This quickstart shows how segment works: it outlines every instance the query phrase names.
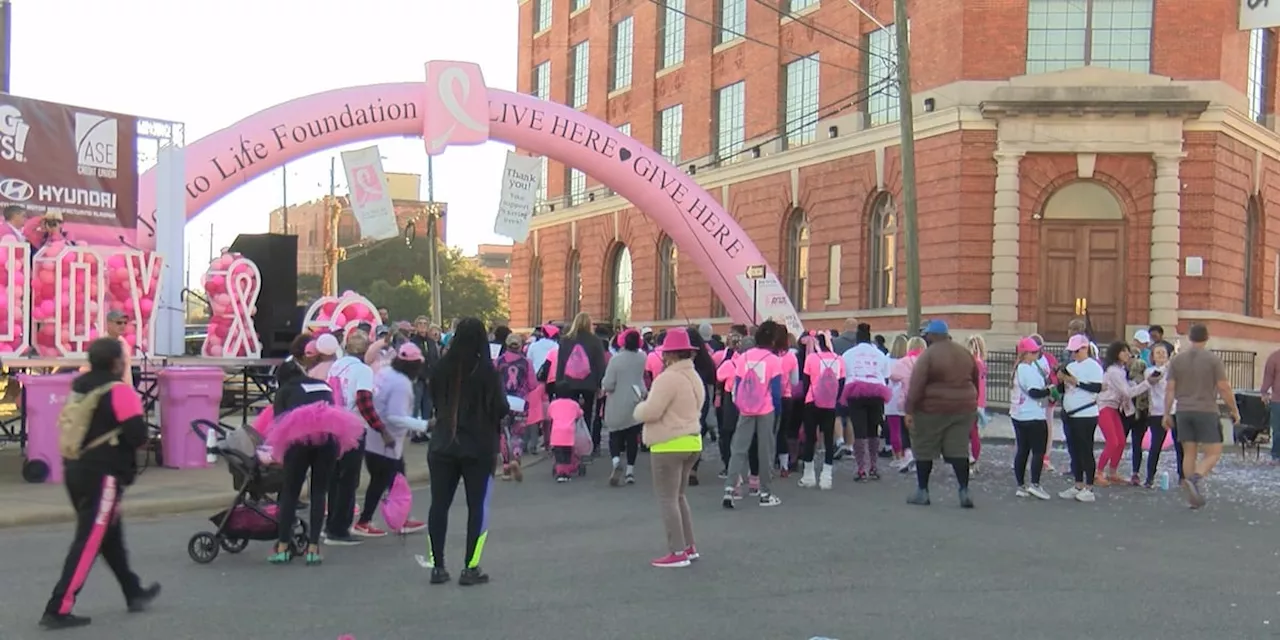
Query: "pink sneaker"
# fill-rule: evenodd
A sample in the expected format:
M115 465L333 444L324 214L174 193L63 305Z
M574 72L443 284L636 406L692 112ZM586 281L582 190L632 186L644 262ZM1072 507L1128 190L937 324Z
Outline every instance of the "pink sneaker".
M685 555L689 561L696 561L700 559L700 556L697 551L695 545L689 545L685 551Z
M421 532L426 529L426 523L412 519L408 519L398 533L405 535Z
M691 564L687 555L683 552L679 553L674 553L651 561L651 566L659 568L672 568L687 567Z
M383 537L387 535L386 531L378 528L370 523L357 523L352 527L351 534L361 537L372 538Z

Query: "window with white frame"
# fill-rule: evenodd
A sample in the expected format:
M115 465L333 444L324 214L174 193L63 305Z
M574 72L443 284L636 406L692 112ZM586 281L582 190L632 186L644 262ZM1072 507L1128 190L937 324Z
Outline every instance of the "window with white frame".
M808 56L800 58L786 65L785 70L786 91L783 129L785 133L785 141L788 148L801 146L815 141L819 114L819 54L815 53Z
M568 206L575 206L582 203L586 197L587 185L586 174L580 170L569 168L569 182Z
M571 104L572 108L581 108L587 105L589 84L589 42L585 40L572 47L570 75L570 84Z
M898 90L896 76L897 38L895 25L889 25L867 35L867 70L866 89L868 93L867 102L867 109L870 126L878 126L898 121L900 115Z
M868 279L870 308L881 308L894 307L896 303L896 275L898 234L896 210L891 195L886 192L881 192L874 202L869 223L868 257L869 261Z
M661 50L660 69L665 69L682 63L684 58L686 26L685 21L685 0L665 0L664 7L659 14L660 26Z
M659 153L673 164L679 164L681 160L681 146L683 122L683 105L678 104L663 110L659 113Z
M740 81L717 90L716 95L717 122L716 151L717 160L722 163L731 163L739 158L745 139L745 81Z
M571 0L571 12L575 12L579 10L583 9L589 6L591 0Z
M718 0L716 21L718 26L716 43L721 44L732 41L746 34L746 0Z
M550 28L552 22L551 7L552 0L534 0L533 7L533 15L534 33L538 34Z
M1152 24L1154 0L1028 0L1027 74L1042 73L1084 66L1096 66L1147 73L1151 70Z
M627 136L631 136L631 123L623 123L615 128L621 133Z
M540 174L539 179L539 183L536 192L536 204L545 203L548 199L548 159L545 157L541 157L539 167Z
M819 4L821 0L783 0L782 4L785 6L788 13L792 13L800 11Z
M1268 95L1274 87L1275 77L1275 65L1273 55L1273 32L1269 29L1253 29L1250 34L1247 93L1250 118L1256 122L1264 124L1268 110Z
M549 100L551 70L550 69L550 61L544 61L535 67L533 71L532 78L531 95L540 99L545 100Z
M632 72L634 49L634 22L633 17L629 16L614 25L612 30L611 45L611 62L609 91L616 91L630 86L632 81Z

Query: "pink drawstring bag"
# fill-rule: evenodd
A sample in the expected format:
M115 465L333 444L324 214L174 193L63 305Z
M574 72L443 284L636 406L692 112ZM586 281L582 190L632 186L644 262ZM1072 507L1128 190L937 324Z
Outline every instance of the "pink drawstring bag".
M412 491L404 474L397 474L381 504L383 519L391 531L398 532L403 529L409 517L413 501Z
M1170 450L1173 446L1173 439L1171 431L1166 431L1166 436L1162 445L1162 450ZM1150 451L1152 449L1151 432L1148 430L1146 434L1144 435L1142 443L1142 449Z

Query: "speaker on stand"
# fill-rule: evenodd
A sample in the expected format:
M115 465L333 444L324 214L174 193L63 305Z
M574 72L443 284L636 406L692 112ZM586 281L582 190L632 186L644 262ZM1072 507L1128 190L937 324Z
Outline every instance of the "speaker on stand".
M273 358L286 357L291 343L301 331L301 319L297 313L297 236L282 234L240 234L229 248L233 252L240 253L258 266L261 276L261 285L254 322L261 345L263 357Z

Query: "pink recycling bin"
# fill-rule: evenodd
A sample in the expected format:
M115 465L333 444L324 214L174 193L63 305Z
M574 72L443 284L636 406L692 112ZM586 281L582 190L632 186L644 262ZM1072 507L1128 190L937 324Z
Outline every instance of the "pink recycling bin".
M63 467L59 444L58 417L70 394L72 381L78 373L41 375L18 374L18 380L22 384L27 437L22 475L29 482L61 483L63 479Z
M190 426L193 421L203 419L218 423L223 386L224 373L221 369L204 367L167 367L158 372L163 466L176 469L203 468L208 466L206 443L197 436Z

